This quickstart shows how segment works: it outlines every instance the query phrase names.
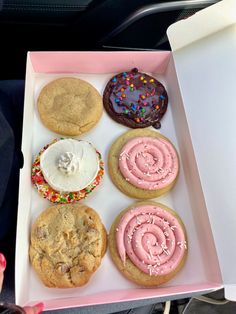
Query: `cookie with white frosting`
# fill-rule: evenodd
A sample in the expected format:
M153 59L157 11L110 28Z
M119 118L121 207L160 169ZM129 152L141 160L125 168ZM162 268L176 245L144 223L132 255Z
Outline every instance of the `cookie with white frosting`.
M84 198L97 186L99 185L104 172L104 167L101 155L89 142L81 140L71 139L57 139L45 146L36 157L33 163L32 170L32 181L42 196L55 203L72 203Z

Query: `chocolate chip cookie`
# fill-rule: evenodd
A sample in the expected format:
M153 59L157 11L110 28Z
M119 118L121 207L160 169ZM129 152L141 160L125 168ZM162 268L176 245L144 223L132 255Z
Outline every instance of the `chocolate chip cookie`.
M105 229L98 214L91 208L85 205L69 204L52 206L41 213L32 226L31 235L31 240L29 253L31 262L33 267L45 286L57 288L69 288L82 286L87 283L92 275L101 264L101 260L105 253L107 244L107 237Z

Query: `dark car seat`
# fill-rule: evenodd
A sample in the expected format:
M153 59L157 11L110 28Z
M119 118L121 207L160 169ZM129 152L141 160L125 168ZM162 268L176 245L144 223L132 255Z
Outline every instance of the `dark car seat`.
M131 1L123 0L6 0L0 0L0 16L1 38L0 63L0 79L24 78L26 55L27 51L42 50L100 50L129 49L133 50L146 49L170 49L165 33L168 26L177 20L193 14L199 10L220 0L170 0L166 1L140 0Z

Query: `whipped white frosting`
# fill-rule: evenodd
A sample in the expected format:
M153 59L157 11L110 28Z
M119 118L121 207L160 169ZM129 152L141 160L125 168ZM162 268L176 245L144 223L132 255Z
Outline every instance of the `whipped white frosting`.
M75 174L78 169L79 165L79 161L75 154L71 152L66 152L60 156L58 162L58 169L63 173L67 175L71 175Z
M81 141L74 139L62 139L51 145L40 155L40 167L44 177L47 182L54 190L62 192L70 192L79 191L85 188L95 180L99 170L99 160L95 148L89 143L85 141Z

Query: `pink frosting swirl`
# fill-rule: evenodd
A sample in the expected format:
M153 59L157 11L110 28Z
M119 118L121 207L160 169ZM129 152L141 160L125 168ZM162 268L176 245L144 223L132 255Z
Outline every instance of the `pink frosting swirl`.
M127 142L122 149L119 158L119 168L123 176L128 182L137 187L147 190L153 190L162 189L174 181L178 173L179 166L177 154L172 144L168 141L162 138L142 137L137 137Z
M120 221L116 230L116 240L118 252L121 259L124 264L126 260L126 254L136 267L137 267L142 271L150 275L164 275L173 271L179 264L184 256L184 252L187 247L185 235L181 226L176 217L169 212L158 206L146 205L141 205L126 212Z

